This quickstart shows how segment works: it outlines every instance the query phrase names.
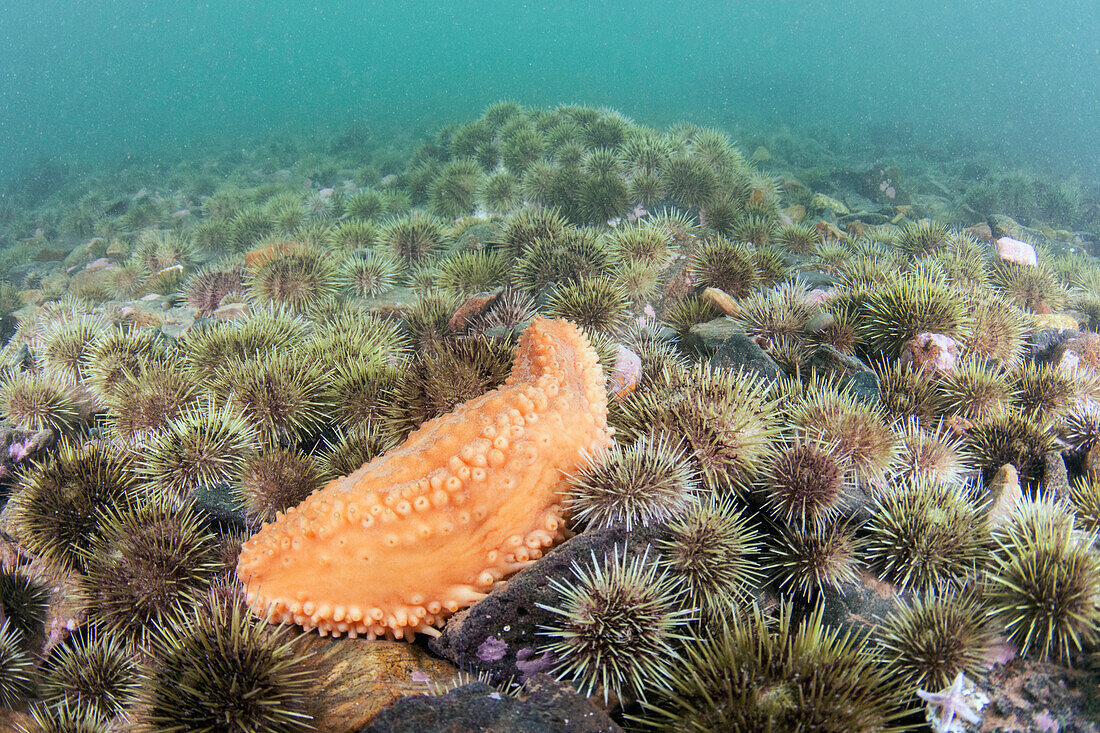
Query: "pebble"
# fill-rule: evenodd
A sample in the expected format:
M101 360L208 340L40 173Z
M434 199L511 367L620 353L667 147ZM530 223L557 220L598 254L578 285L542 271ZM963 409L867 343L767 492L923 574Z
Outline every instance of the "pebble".
M1036 252L1030 244L1007 236L1003 236L997 240L996 245L998 255L1002 260L1015 263L1022 266L1037 266L1038 262Z

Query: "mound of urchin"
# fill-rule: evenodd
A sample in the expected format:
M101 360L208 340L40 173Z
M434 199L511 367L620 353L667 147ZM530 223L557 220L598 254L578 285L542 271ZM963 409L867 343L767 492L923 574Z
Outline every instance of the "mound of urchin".
M986 617L986 609L973 593L945 587L914 595L908 601L899 600L897 606L883 621L879 634L880 645L890 666L914 688L941 689L948 686L959 672L974 675L980 671L984 656L992 644L994 635Z
M667 572L658 572L656 564L649 560L648 552L632 555L616 546L612 555L599 560L593 552L590 564L573 563L571 578L551 578L549 587L556 595L555 605L538 605L555 616L551 622L539 628L540 635L550 639L539 651L550 653L558 660L554 671L558 678L574 680L585 695L601 693L605 701L644 698L647 691L667 687L672 665L679 658L674 643L678 639L677 630L689 622L689 611L680 610L679 599L683 591Z
M52 650L44 662L39 690L40 698L49 705L65 704L73 711L107 721L118 714L135 699L138 686L137 669L125 644L94 626L89 626L75 633Z
M671 367L655 377L644 389L636 391L612 418L621 440L632 441L644 436L664 432L674 440L680 440L701 471L704 483L710 489L724 491L747 484L764 454L775 429L769 417L775 410L761 382L745 374L729 372L704 361L687 368Z
M40 641L44 631L44 623L47 617L50 594L49 587L35 579L22 569L2 569L0 573L0 608L6 618L22 635L24 640L32 644Z
M853 526L840 521L824 524L781 527L773 538L771 552L773 556L772 573L782 591L794 593L802 597L814 597L826 589L853 582L857 579L861 565L860 557L863 544L857 535Z
M318 248L305 245L295 245L282 248L269 255L260 257L249 265L246 280L249 293L258 304L277 303L299 312L308 310L318 306L334 297L338 289L339 279L337 267L332 257Z
M6 378L0 386L0 412L7 421L20 428L37 431L48 428L60 433L66 432L76 424L79 414L76 402L65 387L46 376L24 372Z
M769 513L787 523L799 526L810 524L820 525L840 515L845 508L852 485L852 466L846 455L834 445L810 438L796 437L774 444L765 459L761 487Z
M173 616L190 596L204 588L217 568L217 545L214 537L203 528L202 520L191 503L168 498L138 496L123 506L105 509L101 513L99 530L87 545L79 548L85 574L80 594L90 616L112 634L133 641L145 639L153 626Z
M432 344L417 356L398 380L386 409L386 424L391 435L402 438L427 420L451 411L456 405L480 395L502 384L509 374L512 360L513 348L506 340L473 337L460 339L449 339Z
M0 705L10 709L15 708L34 693L34 661L30 653L26 651L22 634L9 620L5 620L0 628Z
M1020 649L1023 657L1033 652L1038 658L1069 659L1071 652L1095 641L1100 630L1100 559L1092 548L1093 536L1075 530L1073 514L1069 507L1054 499L1042 496L1023 501L1007 523L993 534L997 551L991 554L992 564L987 573L985 593L992 617Z
M903 588L921 590L951 582L959 582L974 574L979 562L985 558L989 529L970 489L962 486L932 482L915 476L882 493L875 501L872 518L866 526L868 542L865 554L870 564L886 580Z
M801 431L836 446L837 450L849 457L855 470L855 474L861 486L877 486L882 484L895 466L898 453L898 436L890 429L889 422L878 407L862 401L849 392L826 383L811 381L800 396L785 408L791 423Z
M315 683L303 659L281 630L254 618L237 594L209 593L194 611L173 613L174 622L159 624L151 636L152 657L142 670L142 725L146 731L261 731L273 733L292 733L314 729L306 706Z
M571 478L566 504L574 519L592 527L609 526L622 521L630 531L634 526L664 522L683 513L694 499L697 486L696 472L682 449L672 444L665 435L643 436L630 445L615 443L605 451L589 457Z
M20 476L18 489L11 499L11 518L14 531L23 548L61 570L82 569L83 560L77 549L87 545L101 526L101 512L122 503L136 488L138 480L128 459L106 446L94 443L78 444L64 441L52 456L27 468Z
M158 491L169 492L176 496L185 496L199 487L227 481L247 455L256 447L255 431L239 411L226 403L216 408L212 401L200 408L191 407L178 417L169 421L162 430L148 437L141 445L138 471L148 485Z
M241 464L238 481L234 488L235 496L243 507L246 515L255 525L274 519L277 512L281 512L300 503L314 491L324 485L324 478L314 459L309 455L292 448L274 447L247 459Z
M903 730L904 691L863 639L825 625L820 608L795 626L790 605L783 605L777 619L767 619L759 608L689 645L673 673L671 693L644 703L646 727L659 731L708 733L712 731L838 731L865 733Z
M722 618L738 608L750 596L750 589L761 579L757 567L756 556L760 549L760 534L751 527L745 514L737 508L730 497L719 497L711 492L708 497L691 505L685 514L669 523L667 536L658 543L661 562L673 577L680 579L686 588L687 598L685 605L699 610L699 621L706 623Z
M252 359L235 359L226 365L223 375L214 386L215 394L228 396L230 402L245 416L261 439L274 443L297 440L319 430L331 410L332 398L329 384L330 370L328 365L309 359L299 350L284 350L269 352Z

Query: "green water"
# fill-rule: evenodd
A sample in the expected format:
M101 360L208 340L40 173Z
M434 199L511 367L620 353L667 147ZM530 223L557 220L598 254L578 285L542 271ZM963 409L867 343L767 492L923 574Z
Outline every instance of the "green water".
M637 2L633 3L407 2L305 3L291 2L9 2L0 3L0 180L47 158L86 166L113 165L135 155L186 157L271 134L327 133L357 122L380 134L393 130L427 134L442 122L468 119L489 103L504 98L539 107L569 102L616 107L641 122L657 124L686 120L727 127L817 129L858 146L983 145L1042 167L1094 176L1100 156L1100 6L1092 1L1043 3L1008 0L984 2Z

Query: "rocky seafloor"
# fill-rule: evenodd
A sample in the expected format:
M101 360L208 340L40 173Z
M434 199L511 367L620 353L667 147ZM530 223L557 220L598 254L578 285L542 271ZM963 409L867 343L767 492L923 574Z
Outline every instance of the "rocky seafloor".
M274 142L204 160L71 179L49 166L13 183L0 212L0 310L5 341L0 389L0 608L0 726L31 731L397 731L816 730L1093 731L1100 728L1098 629L1100 625L1100 455L1100 274L1097 191L1001 165L993 155L848 155L787 133L741 137L689 124L654 130L608 110L573 106L542 110L501 103L417 146L395 148L357 129L316 147ZM571 538L449 619L438 638L397 641L323 638L252 617L233 574L241 543L268 520L402 442L417 426L504 382L520 332L538 314L572 320L585 329L604 366L615 444L564 479Z

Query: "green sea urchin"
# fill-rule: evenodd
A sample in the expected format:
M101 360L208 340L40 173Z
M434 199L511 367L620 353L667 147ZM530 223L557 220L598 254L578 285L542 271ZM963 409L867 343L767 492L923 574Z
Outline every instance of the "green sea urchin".
M674 643L679 628L688 622L690 611L678 610L678 600L682 591L666 571L658 572L656 564L648 561L648 550L640 555L632 555L616 546L613 555L600 561L593 552L590 564L573 563L571 579L550 578L549 585L557 597L554 605L538 604L555 616L550 623L539 627L539 634L551 640L542 647L559 660L554 672L560 677L576 681L585 695L602 693L605 703L611 699L644 698L647 692L667 686L672 666L679 658Z
M609 526L618 522L624 522L628 531L635 525L647 525L666 521L683 513L694 499L697 486L695 472L683 452L669 441L665 435L651 437L643 436L630 445L614 444L602 453L590 456L571 478L565 505L574 518L590 526Z
M732 499L710 493L668 524L668 536L659 541L660 561L673 576L682 580L687 592L686 606L698 609L700 622L707 623L726 617L750 596L751 589L760 579L756 558L761 548L760 535L750 524L748 516L736 507Z
M147 732L218 730L294 733L313 729L307 705L314 682L303 657L281 631L253 617L239 596L209 593L194 613L173 613L174 621L159 623L151 635L154 653L142 671L142 725Z
M132 469L130 460L107 446L91 442L82 444L63 441L56 451L44 461L32 464L20 477L18 490L11 498L12 521L16 535L24 547L50 564L62 569L79 569L84 566L80 551L100 529L100 512L123 502L137 488L138 478Z

